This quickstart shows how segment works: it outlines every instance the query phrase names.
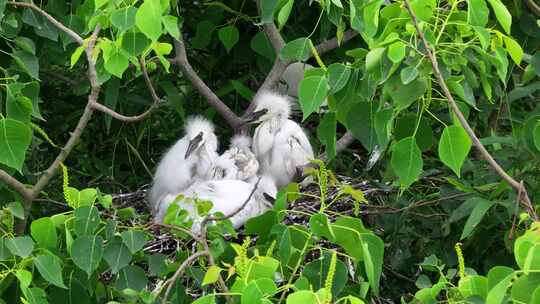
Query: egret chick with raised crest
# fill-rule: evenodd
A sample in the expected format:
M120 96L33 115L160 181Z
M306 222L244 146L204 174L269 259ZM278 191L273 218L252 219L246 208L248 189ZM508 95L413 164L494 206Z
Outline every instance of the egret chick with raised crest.
M254 111L247 114L244 118L244 123L259 123L255 131L253 138L253 151L259 162L262 174L267 174L271 176L275 182L278 188L285 186L292 181L297 174L298 170L308 164L314 157L313 149L306 135L301 127L295 122L289 118L290 114L290 102L287 97L271 91L265 91L258 94L254 100L255 106Z

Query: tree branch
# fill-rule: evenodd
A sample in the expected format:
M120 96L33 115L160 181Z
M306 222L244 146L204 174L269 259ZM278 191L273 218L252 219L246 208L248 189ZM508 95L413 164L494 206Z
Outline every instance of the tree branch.
M181 34L179 39L174 41L176 54L175 58L172 62L178 65L186 77L190 80L192 84L207 101L211 106L215 108L232 128L236 129L241 125L242 121L202 80L198 75L190 64L188 60L185 45Z
M97 102L92 103L92 106L94 109L109 115L114 118L123 122L136 122L144 119L151 114L154 109L157 108L161 100L158 96L149 77L144 59L145 58L140 57L139 62L141 67L141 71L147 87L153 100L152 105L144 112L138 115L132 116L128 116L121 114L106 106L96 101Z
M203 251L198 251L188 257L180 266L177 270L172 277L165 282L164 286L167 286L167 288L163 298L163 303L169 303L168 300L169 295L172 290L174 283L183 273L187 267L191 265L196 259L202 256L205 256L210 257L211 255L209 251L205 250Z
M404 4L410 16L420 38L426 50L426 54L431 62L434 72L446 98L450 106L475 146L479 151L482 156L503 180L504 180L519 193L522 193L521 197L518 197L526 209L529 214L534 220L539 220L528 196L525 188L522 183L518 182L512 177L497 163L480 141L476 135L456 103L439 69L437 59L433 50L426 39L424 34L420 28L416 16L411 8L408 0L404 0Z
M7 3L13 6L18 7L28 8L33 10L37 12L46 18L50 22L59 29L64 32L76 42L80 45L83 45L84 41L82 37L78 35L78 34L61 23L49 14L37 6L32 2L28 3L24 2L8 1Z
M30 198L31 190L25 186L25 185L14 178L6 172L4 170L0 169L0 181L1 181L15 190L25 198L25 199Z

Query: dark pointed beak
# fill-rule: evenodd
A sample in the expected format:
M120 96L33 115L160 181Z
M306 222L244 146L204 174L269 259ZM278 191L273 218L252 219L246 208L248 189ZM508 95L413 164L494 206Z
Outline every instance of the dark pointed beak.
M270 195L264 192L263 191L263 195L265 199L266 200L273 205L274 204L276 199Z
M203 137L203 133L201 131L197 136L190 140L188 147L185 154L185 159L187 159L194 151L198 149L202 141Z
M250 124L256 122L257 120L268 112L268 109L263 109L261 110L249 113L243 118L242 126Z

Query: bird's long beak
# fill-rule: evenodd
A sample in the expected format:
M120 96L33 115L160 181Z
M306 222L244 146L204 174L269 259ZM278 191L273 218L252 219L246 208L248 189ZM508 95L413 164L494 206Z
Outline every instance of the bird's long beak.
M263 195L266 200L271 204L273 205L274 204L276 199L270 195L265 192L263 192Z
M193 152L199 148L203 138L203 132L200 132L197 136L190 140L188 147L185 154L185 159L187 159Z
M261 110L249 113L243 118L242 126L256 122L263 116L268 113L268 109L263 109Z

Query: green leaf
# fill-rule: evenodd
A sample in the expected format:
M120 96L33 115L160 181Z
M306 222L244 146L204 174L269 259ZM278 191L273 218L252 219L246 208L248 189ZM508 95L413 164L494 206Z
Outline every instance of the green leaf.
M21 203L17 201L15 202L8 203L6 207L13 216L20 219L24 219L24 209Z
M128 248L123 244L121 240L115 239L114 241L108 244L104 251L103 257L110 267L113 274L117 273L123 268L128 265L132 258Z
M311 47L312 43L309 38L302 37L291 41L286 44L282 49L280 53L280 58L283 60L287 60L306 61L310 57L311 51Z
M19 171L21 171L26 155L26 152L31 142L32 134L31 128L19 121L7 118L9 119L0 119L0 162Z
M211 265L213 266L210 266L205 274L203 279L202 286L205 286L209 284L215 283L218 279L220 274L223 269L215 265Z
M374 37L377 32L379 21L379 11L381 6L384 2L384 0L374 0L376 1L371 1L366 4L363 9L364 33L369 37Z
M499 0L487 0L495 13L497 19L499 23L503 28L508 35L512 34L511 33L511 29L512 17L511 15L503 3Z
M489 270L487 277L488 277L488 290L490 291L500 282L510 275L514 273L514 269L504 266L495 266Z
M148 281L146 274L140 267L133 265L129 265L124 267L119 274L115 283L115 287L119 290L123 290L127 288L132 289L136 291L140 291L144 289L147 285Z
M22 236L20 237L16 237L8 239L5 239L5 245L11 252L13 254L20 257L25 258L29 256L31 256L30 255L34 249L34 241L28 236Z
M540 234L538 234L538 231L530 230L525 233L525 234L518 238L514 244L514 252L516 261L519 267L527 274L531 271L535 271L536 272L540 270Z
M28 303L29 304L48 304L47 298L44 290L40 288L34 287L35 288L23 289L24 296L25 296Z
M7 99L6 106L7 117L13 119L20 121L24 123L29 123L31 119L31 115L33 111L33 104L31 100L25 96L19 95L16 97L10 96L12 95L8 93Z
M488 291L488 279L485 277L477 275L471 275L460 279L458 286L459 291L464 298L467 298L473 296L479 296L484 299L487 295Z
M394 144L391 160L391 166L399 178L401 189L406 189L419 178L420 174L422 171L423 163L420 150L414 138L412 137L407 137Z
M132 230L128 230L123 232L122 232L121 236L124 243L129 249L132 254L134 254L142 249L146 243L145 234L145 233L141 231Z
M25 37L19 36L15 38L15 44L23 50L32 54L35 55L36 51L36 47L34 42L30 39ZM1 3L0 5L1 7Z
M7 2L7 0L0 0L0 22L1 22L4 16L5 9Z
M34 260L34 264L43 278L50 283L61 288L68 288L64 284L62 274L62 268L59 262L57 257L49 254L43 254L38 256Z
M105 64L104 66L106 71L117 77L121 79L124 71L128 68L129 64L129 59L119 48L114 48L111 52L109 56L108 60L105 60Z
M459 178L460 176L460 170L472 146L472 142L465 130L460 125L446 126L440 140L438 149L439 157L444 164L452 169Z
M100 223L100 216L98 211L96 207L90 206L83 206L76 209L74 213L75 217L74 229L76 234L79 236L90 235L94 233L98 227Z
M386 50L386 49L382 47L380 48L375 48L369 51L366 55L366 64L365 64L367 73L368 72L372 72L377 70L381 67L383 59L383 56Z
M285 265L289 263L291 256L293 252L293 248L292 243L291 234L288 227L284 227L283 232L282 232L280 237L279 238L279 256L281 260L281 263Z
M487 24L489 16L489 11L485 0L467 0L467 6L468 10L467 13L468 22L470 25L483 27Z
M314 292L306 290L301 290L296 292L295 292L288 295L286 300L286 304L318 304L317 296Z
M396 41L389 46L387 55L390 60L394 63L400 63L403 59L405 57L406 49L406 44L401 41Z
M361 244L363 252L364 260L364 267L370 284L372 288L375 295L378 296L379 294L379 283L382 271L384 251L384 242L377 236L371 233L365 233L361 235L362 244Z
M474 197L468 200L473 200L476 202L475 206L472 211L466 222L461 235L460 240L467 238L471 234L474 229L480 222L484 216L487 211L495 204L487 200L478 197Z
M162 20L160 2L153 0L144 0L144 3L138 8L135 19L136 20L136 24L140 31L147 36L150 40L154 41L158 40L162 33L161 18Z
M276 55L275 51L267 37L264 31L259 31L253 38L250 42L250 46L252 50L256 52L258 54L263 56L269 60L273 62L276 56Z
M437 2L434 0L412 0L410 4L413 11L416 15L418 19L425 22L429 22L432 17L435 10L437 6Z
M348 109L346 110L348 111L345 122L347 130L351 132L353 136L359 140L364 148L370 152L374 149L378 142L376 131L374 126L376 106L373 102L367 102L363 101L357 103Z
M85 49L85 47L86 46L82 45L75 49L75 50L72 54L70 60L70 69L77 63L80 57Z
M474 26L473 26L476 36L477 36L482 47L482 49L486 50L490 43L491 37L490 38L490 34L484 27Z
M33 78L39 81L39 63L37 57L31 53L24 51L14 51L11 55L15 61L23 71Z
M80 191L74 188L70 187L68 187L68 192L70 197L74 204L73 206L70 206L75 209L79 207L86 206L92 206L94 203L97 197L97 190L94 188L90 188L84 189Z
M15 273L15 275L17 278L21 286L28 288L32 281L32 273L27 270L23 269L18 269Z
M344 88L348 81L350 77L352 70L349 66L339 63L336 63L329 65L327 70L328 76L328 83L330 87L331 92L334 93L339 91Z
M103 240L101 236L93 235L91 236L83 236L76 239L72 243L70 255L75 265L87 273L89 278L95 269L96 270L100 263L103 255Z
M419 77L407 84L402 83L399 75L394 75L385 83L383 89L383 93L388 96L393 100L396 110L399 111L403 110L407 108L415 101L422 97L426 91L427 87L427 82L425 77Z
M209 294L211 295L206 295L195 300L192 304L214 304L216 303L215 299L215 295L213 294Z
M312 76L302 79L299 88L299 100L300 104L303 114L303 120L307 119L310 115L312 113L318 110L320 106L324 101L327 96L328 92L328 83L326 77L322 76Z
M166 273L167 269L166 261L167 257L166 255L158 253L155 254L147 255L150 274L154 276L163 276L164 273Z
M421 151L426 151L430 149L434 142L432 126L428 122L427 118L420 118L420 122L418 122L418 117L414 114L407 114L405 115L401 115L396 121L394 129L394 137L397 141L410 136L415 136L417 144Z
M501 304L506 294L507 289L510 285L511 281L514 276L514 273L512 273L508 275L492 288L490 290L486 298L486 304Z
M218 31L218 37L228 52L238 43L239 39L239 32L237 28L233 25L229 25L222 28Z
M277 6L278 2L277 0L267 0L265 1L261 1L261 18L263 23L269 23L273 22L273 18L275 10Z
M537 122L536 126L534 128L533 134L533 138L534 144L538 151L540 151L540 122Z
M194 48L202 49L206 48L209 44L211 40L212 34L216 27L216 25L208 20L203 20L197 24L197 28L195 37L192 39L192 43L191 43Z
M294 0L284 0L287 1L281 8L277 16L278 26L280 30L286 23L289 18L294 2Z
M122 47L129 55L134 56L138 56L150 45L151 41L147 39L145 35L139 32L130 31L123 35L122 43Z
M109 0L96 0L94 1L95 3L95 8L96 10L100 8L109 2Z
M134 7L130 6L125 8L120 9L111 14L110 20L113 25L121 32L123 32L135 26L135 17L138 10Z
M336 115L334 112L329 112L324 115L317 128L317 134L321 142L325 147L326 152L328 161L332 160L336 155L336 130L337 126Z
M520 64L524 53L522 48L521 47L515 40L508 36L503 36L505 46L510 56L517 66L518 65Z
M532 273L528 275L523 275L518 278L512 282L511 293L511 298L514 303L539 303L531 300L535 291L540 285L540 277L537 273L533 274Z
M178 40L179 39L181 34L179 29L178 22L178 18L175 16L168 15L163 17L162 20L163 25L166 31L173 37Z
M50 249L56 249L58 239L57 234L56 228L53 222L50 217L42 217L42 218L35 220L31 223L30 231L32 236L40 246Z

